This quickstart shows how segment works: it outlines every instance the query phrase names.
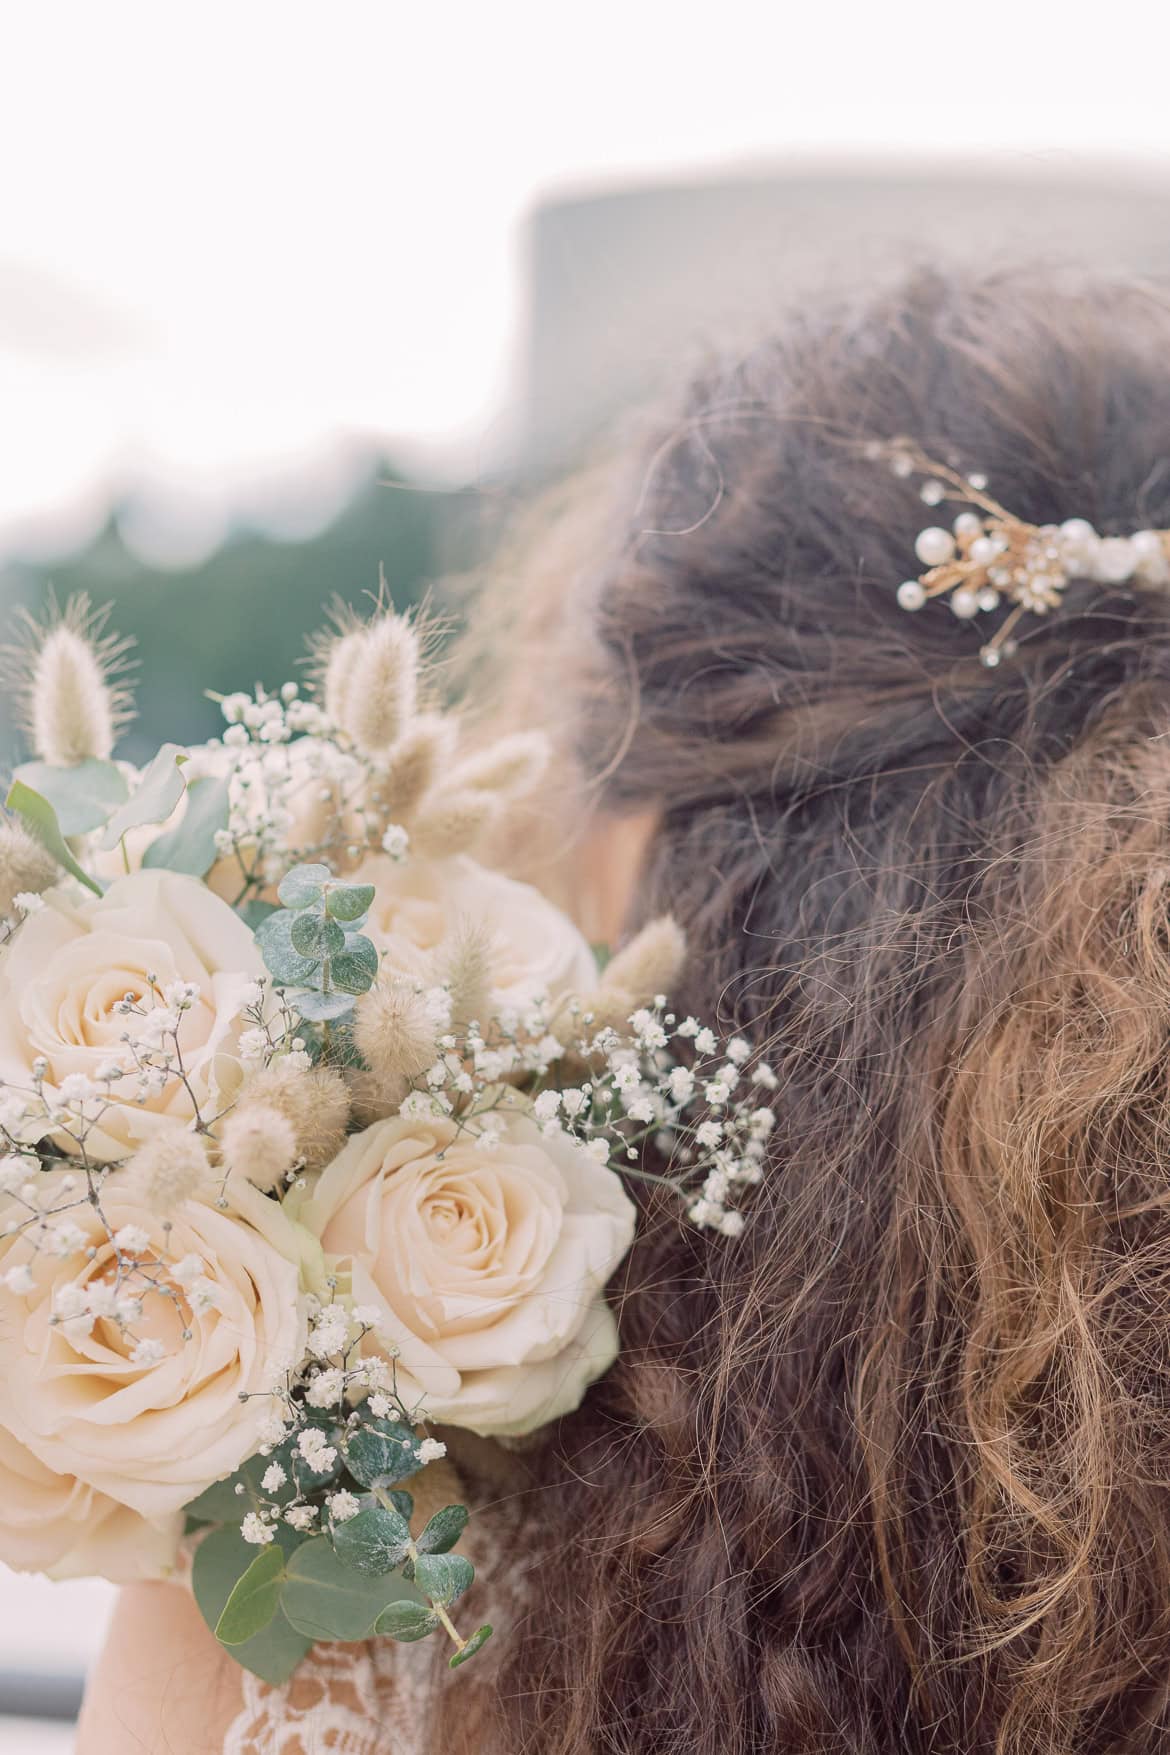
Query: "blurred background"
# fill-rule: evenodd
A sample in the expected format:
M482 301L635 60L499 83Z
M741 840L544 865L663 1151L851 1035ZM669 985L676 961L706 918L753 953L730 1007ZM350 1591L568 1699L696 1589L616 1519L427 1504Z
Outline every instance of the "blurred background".
M1128 0L1054 31L1050 8L990 0L977 12L729 0L717 9L658 4L443 6L250 4L19 6L0 0L5 77L0 112L0 600L5 614L85 588L139 644L141 724L124 753L213 733L217 716L200 691L285 680L334 592L356 603L385 576L399 604L480 560L534 485L565 469L712 341L757 331L780 302L891 274L908 261L1045 257L1147 274L1170 273L1170 124L1164 78L1170 26ZM100 1583L55 1585L0 1572L0 1748L30 1753L68 1750L84 1665L99 1644L112 1592ZM20 740L0 702L0 754L8 766Z

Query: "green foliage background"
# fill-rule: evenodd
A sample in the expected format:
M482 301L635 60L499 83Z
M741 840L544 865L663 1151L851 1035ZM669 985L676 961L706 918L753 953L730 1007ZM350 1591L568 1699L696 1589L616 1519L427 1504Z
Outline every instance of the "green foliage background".
M222 718L203 690L229 691L301 677L306 638L321 625L323 608L336 595L360 608L377 589L381 566L397 608L418 602L431 582L470 563L478 549L481 505L477 494L419 489L389 463L372 460L368 478L335 521L311 540L288 543L242 528L203 564L183 571L146 567L121 540L115 515L88 550L50 567L11 563L0 568L0 601L7 613L18 605L38 609L52 589L61 603L75 591L86 590L95 604L113 603L109 626L136 641L134 691L139 715L119 747L119 754L143 760L165 739L190 744L222 730ZM27 754L13 720L10 700L0 701L0 758L6 771Z

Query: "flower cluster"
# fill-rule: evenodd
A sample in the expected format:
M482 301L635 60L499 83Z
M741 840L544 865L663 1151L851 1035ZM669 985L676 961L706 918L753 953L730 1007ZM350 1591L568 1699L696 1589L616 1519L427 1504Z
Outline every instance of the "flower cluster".
M526 732L473 750L434 699L417 627L381 606L368 623L343 618L317 645L315 682L223 698L224 735L193 751L166 744L141 771L112 760L112 738L128 703L108 673L122 652L78 605L27 646L29 721L36 756L15 772L0 846L0 1557L56 1575L158 1576L191 1539L193 1590L226 1648L271 1680L288 1675L314 1639L447 1635L460 1665L491 1633L460 1634L451 1615L474 1575L457 1547L468 1513L454 1502L415 1528L412 1479L429 1466L454 1473L440 1429L516 1438L572 1410L619 1350L605 1287L633 1241L636 1213L626 1181L660 1184L694 1225L733 1239L765 1163L776 1077L742 1036L726 1040L668 1005L686 945L672 920L653 921L602 968L576 927L542 896L475 857L545 764L544 740Z

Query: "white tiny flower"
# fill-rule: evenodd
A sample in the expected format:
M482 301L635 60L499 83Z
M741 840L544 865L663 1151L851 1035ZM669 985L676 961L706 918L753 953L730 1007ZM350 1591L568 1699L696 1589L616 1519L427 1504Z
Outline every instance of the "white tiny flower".
M95 1078L97 1082L104 1084L110 1084L117 1081L126 1076L126 1070L116 1059L100 1063L95 1072Z
M608 1164L610 1156L610 1144L604 1137L596 1137L586 1143L585 1148L596 1161L602 1164Z
M88 1314L87 1293L77 1284L69 1284L57 1289L54 1293L52 1301L52 1313L59 1321L69 1321Z
M223 742L226 747L233 749L240 749L247 746L250 742L249 733L243 725L236 724L229 727L223 735Z
M223 1297L222 1289L217 1283L206 1276L200 1276L188 1287L188 1294L193 1311L197 1314L202 1314L209 1310L218 1308Z
M342 1371L336 1367L321 1372L312 1380L306 1391L306 1400L309 1405L318 1408L327 1408L336 1404L341 1394L344 1382Z
M254 1512L249 1512L242 1521L240 1533L244 1540L254 1545L262 1546L271 1543L274 1539L274 1532L270 1524Z
M325 1502L332 1521L336 1523L343 1522L355 1516L360 1509L360 1501L351 1493L344 1489L327 1496Z
M166 1006L176 1011L188 1009L198 1000L201 990L198 984L181 980L167 984L163 990L163 996Z
M102 1095L98 1087L87 1075L72 1072L63 1078L58 1089L60 1100L67 1104L79 1104Z
M30 1166L29 1161L23 1157L11 1154L0 1158L0 1193L12 1193L27 1179Z
M166 1356L166 1349L162 1341L152 1337L145 1337L137 1342L130 1355L131 1364L149 1367L160 1363Z
M382 838L381 846L384 852L393 860L400 862L406 858L409 848L410 838L405 828L400 825L392 824L387 829Z
M285 1437L287 1430L287 1422L278 1414L271 1414L261 1427L259 1437L262 1445L273 1446L281 1442Z
M695 1045L698 1052L705 1055L713 1055L717 1050L718 1044L717 1039L709 1028L701 1028L695 1038Z
M113 1240L116 1248L122 1253L130 1255L139 1255L146 1251L150 1244L150 1234L141 1226L130 1224L122 1227L114 1234Z
M728 1059L738 1066L743 1064L751 1055L751 1045L745 1038L737 1036L729 1040L726 1047L726 1052Z
M380 1392L375 1392L368 1397L366 1405L370 1413L376 1418L385 1418L390 1414L392 1404L387 1396Z
M225 697L220 704L223 717L230 726L239 722L252 704L251 697L242 692L235 692Z
M311 1528L316 1516L316 1508L309 1505L301 1505L289 1508L283 1515L285 1523L298 1531L304 1532Z
M688 1103L694 1095L695 1079L691 1069L678 1065L672 1069L667 1082L670 1097L673 1102L680 1105Z
M214 832L214 845L217 855L221 858L229 858L235 850L236 838L230 829L219 829Z
M203 1258L196 1253L190 1253L182 1258L169 1269L169 1277L185 1289L193 1284L206 1272L206 1264Z
M729 1088L725 1080L718 1078L707 1082L704 1088L704 1095L707 1102L716 1108L726 1103L730 1094Z
M718 1228L723 1235L734 1238L742 1234L745 1222L742 1214L736 1211L726 1211L719 1222Z
M243 1061L250 1062L261 1060L269 1051L269 1042L267 1032L259 1028L252 1028L241 1033L239 1040L239 1052Z
M570 1120L574 1119L586 1108L590 1101L590 1093L578 1088L571 1088L560 1093L563 1112Z
M561 1094L554 1090L547 1090L540 1093L535 1099L533 1105L533 1112L538 1120L547 1122L556 1118L561 1104Z
M284 1486L287 1480L286 1470L278 1463L271 1463L265 1471L261 1479L261 1487L264 1492L274 1493Z
M379 1306L366 1304L354 1306L352 1313L353 1320L360 1325L368 1327L378 1327L383 1321L384 1313Z
M13 897L13 905L18 912L25 916L37 913L45 907L45 902L39 894L21 891Z
M422 1440L418 1448L418 1459L420 1464L424 1465L442 1459L447 1453L447 1448L445 1444L433 1439L427 1438Z
M723 1126L718 1121L708 1120L701 1124L696 1131L696 1139L698 1144L705 1148L711 1148L718 1145L723 1135Z

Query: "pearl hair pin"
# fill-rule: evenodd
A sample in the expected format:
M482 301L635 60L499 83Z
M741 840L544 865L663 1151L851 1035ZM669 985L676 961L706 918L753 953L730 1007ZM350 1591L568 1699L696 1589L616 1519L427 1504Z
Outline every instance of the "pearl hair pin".
M1011 612L979 654L984 665L992 668L1017 649L1011 633L1025 614L1044 614L1059 607L1065 586L1075 577L1112 585L1134 580L1153 585L1170 584L1170 530L1141 530L1128 537L1103 537L1085 519L1071 518L1059 525L1032 526L1010 513L986 492L988 478L978 473L964 475L929 458L912 441L898 439L866 445L865 456L886 461L897 476L926 475L919 497L930 507L950 500L981 509L960 511L949 529L937 524L920 530L914 553L925 570L897 587L897 603L907 611L918 611L933 597L947 596L953 615L965 621L1011 603Z

